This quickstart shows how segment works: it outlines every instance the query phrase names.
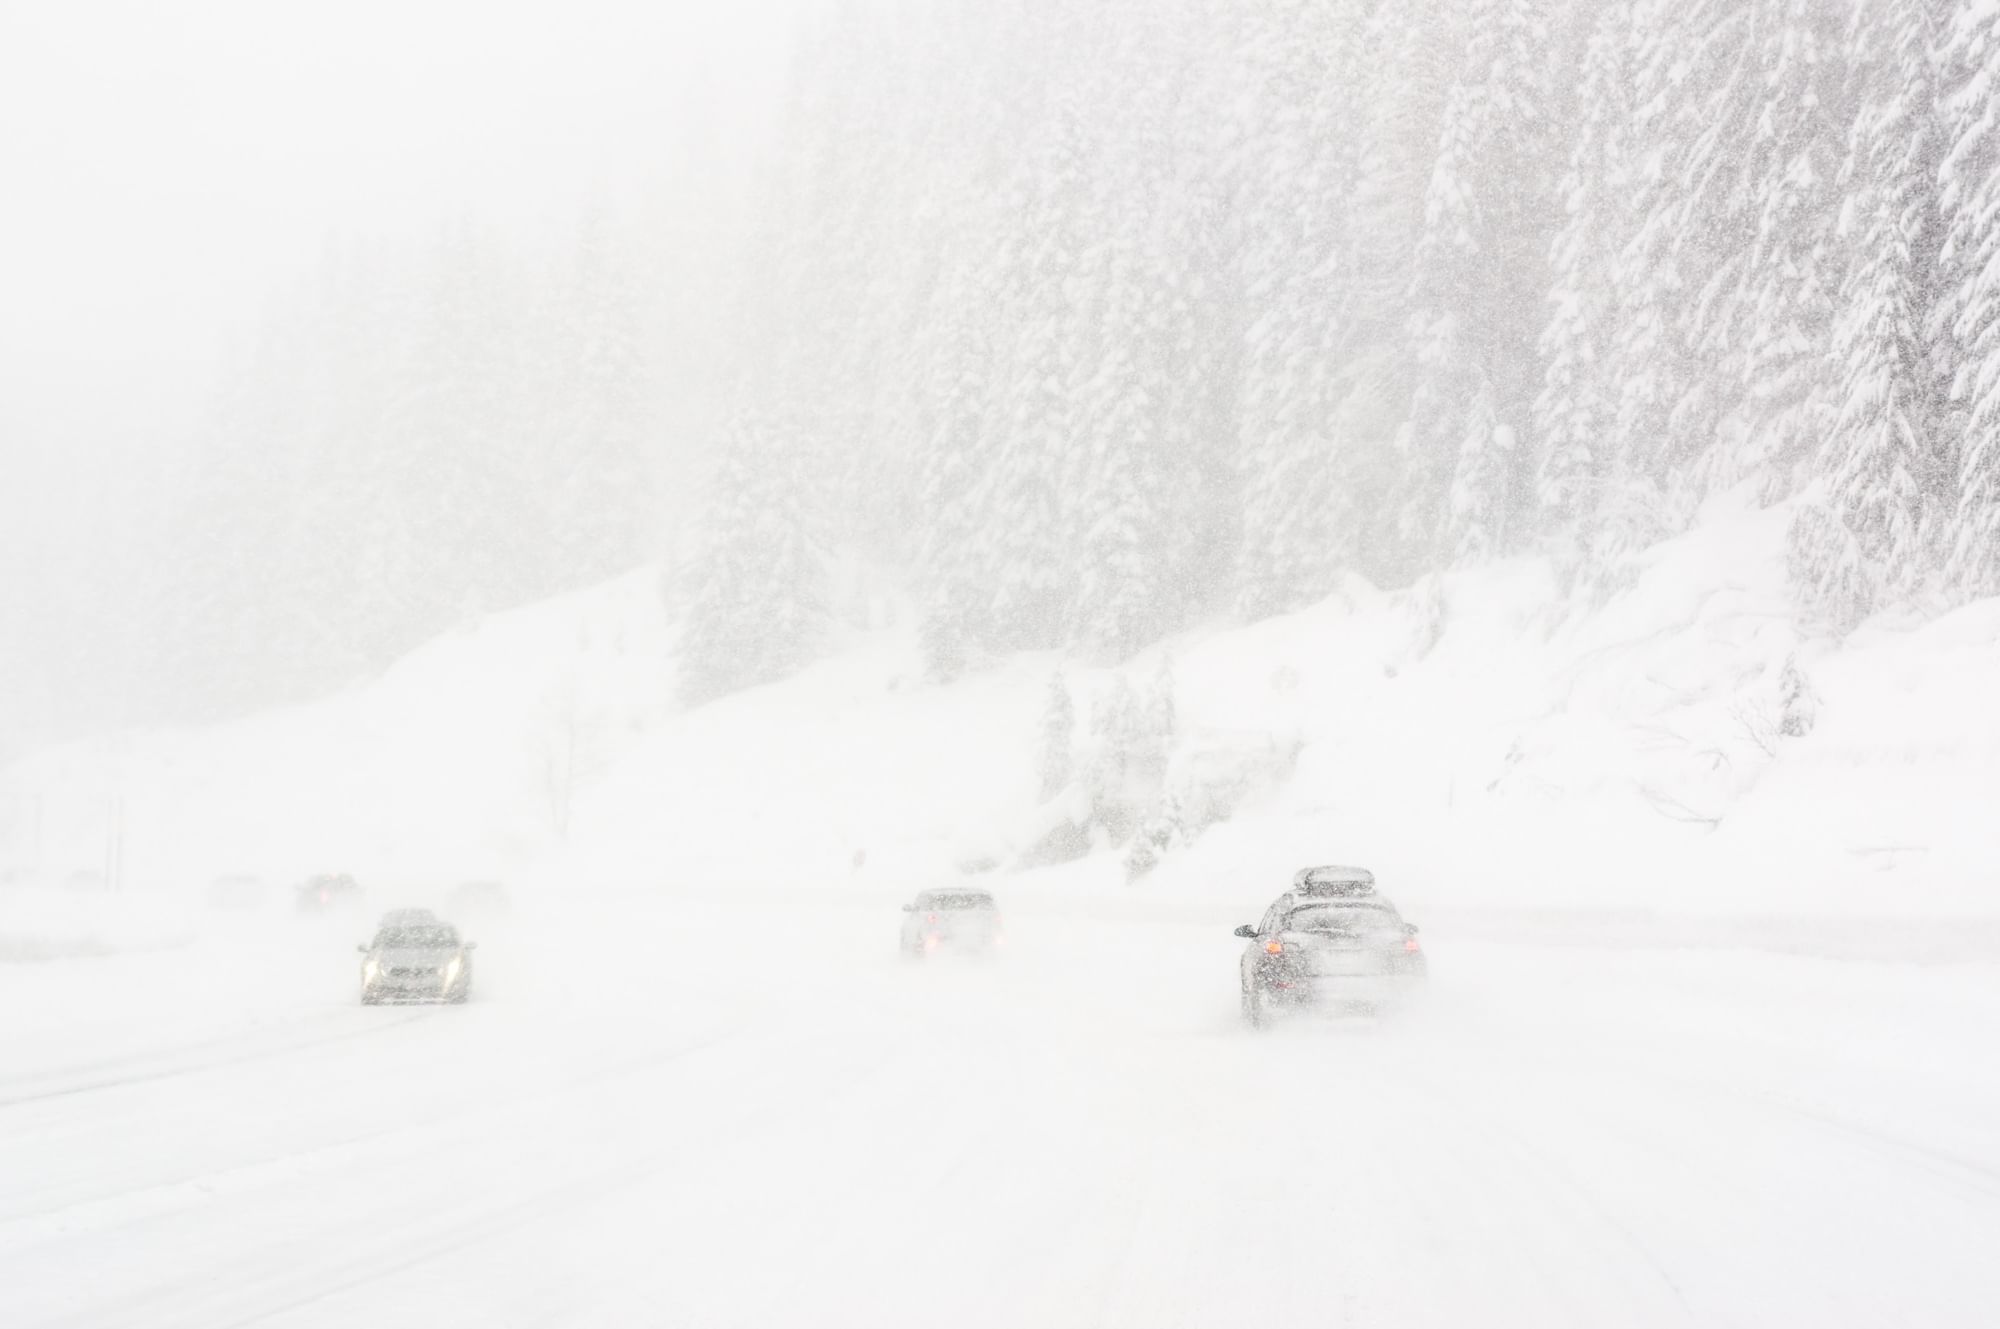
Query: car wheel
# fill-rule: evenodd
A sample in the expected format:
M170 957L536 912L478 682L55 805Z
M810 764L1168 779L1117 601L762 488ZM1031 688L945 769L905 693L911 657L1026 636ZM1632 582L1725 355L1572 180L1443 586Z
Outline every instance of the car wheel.
M1245 1021L1252 1029L1261 1030L1268 1028L1270 1023L1270 1014L1263 999L1252 988L1246 987L1242 990L1241 999L1242 1013Z
M362 1005L367 1006L371 1006L380 1004L380 1000L378 996L371 991L364 989L361 994L360 1000Z
M469 1000L469 986L455 991L446 996L448 1004L463 1005Z

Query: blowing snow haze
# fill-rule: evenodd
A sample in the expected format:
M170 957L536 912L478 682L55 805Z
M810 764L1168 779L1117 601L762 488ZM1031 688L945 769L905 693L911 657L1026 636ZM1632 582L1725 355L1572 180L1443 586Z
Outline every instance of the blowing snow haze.
M797 7L786 0L727 5L364 3L316 17L230 0L181 6L90 2L63 6L8 5L0 16L0 290L0 441L7 457L0 592L8 638L0 747L124 723L231 713L342 683L454 621L461 608L417 585L439 571L420 561L383 570L374 608L301 606L313 594L303 546L338 542L345 560L411 486L456 482L440 432L480 427L408 407L416 394L488 395L512 381L513 409L577 415L548 397L589 392L572 366L543 366L544 381L521 383L519 365L443 358L448 317L504 320L510 355L589 354L593 335L643 365L611 410L633 436L605 544L618 568L646 558L681 501L673 473L698 468L702 450L672 441L712 431L715 342L730 327L753 180L768 170ZM561 463L554 442L537 456L484 434L476 445L517 489ZM290 660L245 653L245 639L310 633ZM561 576L493 587L486 605L515 604ZM544 534L457 531L497 554ZM399 454L404 470L362 479L369 449ZM405 538L435 548L438 529Z
M262 1324L1233 1326L1990 1325L2000 1301L2000 703L2000 4L1990 0L771 0L741 4L0 4L0 1010L0 1321L81 1329Z

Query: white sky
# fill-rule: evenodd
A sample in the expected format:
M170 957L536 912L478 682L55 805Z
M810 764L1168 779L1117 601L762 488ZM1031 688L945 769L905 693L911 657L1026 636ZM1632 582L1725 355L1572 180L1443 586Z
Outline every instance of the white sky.
M290 275L309 271L331 234L428 236L451 214L523 224L573 213L580 204L713 186L713 178L675 178L676 155L735 161L752 154L777 100L796 0L691 3L596 0L533 4L435 0L156 0L0 0L0 455L19 466L32 448L63 470L82 454L161 445L206 388L219 345L253 321L261 302Z

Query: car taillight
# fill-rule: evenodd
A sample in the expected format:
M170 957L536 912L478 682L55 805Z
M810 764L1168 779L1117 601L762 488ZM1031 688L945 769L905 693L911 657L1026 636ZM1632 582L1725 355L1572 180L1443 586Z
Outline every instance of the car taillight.
M926 914L926 923L929 925L936 925L939 921L939 916L934 913Z
M1284 948L1283 944L1276 940L1266 942L1264 948L1267 953L1273 955L1281 954Z
M1407 953L1416 953L1420 951L1420 945L1418 939L1413 936L1406 938L1404 945Z

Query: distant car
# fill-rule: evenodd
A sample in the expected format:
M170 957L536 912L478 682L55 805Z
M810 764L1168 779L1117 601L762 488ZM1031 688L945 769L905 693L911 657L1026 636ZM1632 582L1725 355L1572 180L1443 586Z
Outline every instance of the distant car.
M297 887L297 905L301 912L316 913L360 903L361 889L352 875L344 873L332 874L320 874L307 879Z
M232 873L218 876L209 884L208 899L213 907L236 910L254 910L264 902L264 881L253 874Z
M1239 961L1242 1015L1254 1027L1263 1028L1283 1013L1313 1009L1376 1011L1408 997L1427 977L1427 964L1415 928L1375 889L1373 879L1327 876L1311 880L1303 872L1290 890L1274 901L1259 924L1240 926L1234 934L1250 941Z
M505 913L509 904L508 893L503 883L495 880L468 880L457 885L451 892L450 902L453 913L462 917L496 917Z
M462 939L454 927L422 910L402 910L386 915L371 942L356 948L364 957L361 968L361 1001L365 1006L387 1002L432 1002L463 1003L468 999L473 976L471 953L477 943Z
M942 948L978 953L987 952L1004 943L1003 923L992 896L983 890L951 889L920 892L911 903L903 905L905 915L901 935L902 952L913 958L921 958Z

